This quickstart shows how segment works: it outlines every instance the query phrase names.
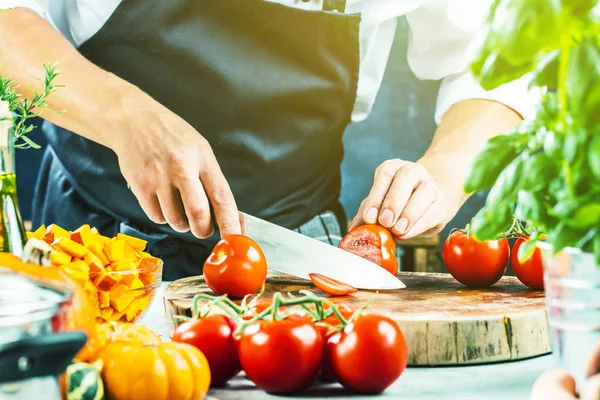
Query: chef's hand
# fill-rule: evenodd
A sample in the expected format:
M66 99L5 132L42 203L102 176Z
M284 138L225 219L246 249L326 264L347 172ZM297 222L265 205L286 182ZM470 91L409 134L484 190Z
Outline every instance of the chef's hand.
M367 198L363 200L355 217L352 222L350 230L365 223L371 224L378 223L382 226L390 229L393 234L400 239L409 239L419 235L426 236L432 236L440 232L448 221L448 210L447 203L441 189L424 165L398 159L384 161L376 170L373 185Z
M575 400L579 399L584 400L596 400L600 399L600 375L593 376L587 381L578 398L577 395L576 384L572 376L569 375L567 371L561 370L552 370L544 373L535 383L531 392L530 400Z
M209 144L192 126L166 108L143 94L138 94L137 104L127 104L127 118L114 128L116 132L123 132L128 134L116 135L111 147L117 154L121 171L144 211L151 220L158 224L169 224L176 232L186 232L190 230L197 238L206 238L212 235L214 231L209 204L213 206L216 222L222 236L241 232L239 216L234 197Z

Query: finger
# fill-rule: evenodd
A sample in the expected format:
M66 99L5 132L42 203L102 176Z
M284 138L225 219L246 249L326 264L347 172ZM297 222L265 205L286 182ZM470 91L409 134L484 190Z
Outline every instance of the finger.
M209 200L213 207L216 221L220 231L221 238L231 234L241 234L241 227L239 214L234 197L229 185L222 172L216 159L212 153L204 157L205 164L200 177Z
M142 191L136 186L131 186L131 190L137 199L140 206L144 212L148 217L151 221L157 224L165 224L166 220L163 214L156 194L150 194L146 192Z
M392 228L392 233L396 235L401 240L407 240L415 237L426 231L439 228L440 224L443 226L441 222L444 216L444 212L441 206L437 202L433 202L427 209L423 216L417 221L409 231L404 234L397 234L397 227Z
M382 204L397 172L406 162L401 160L389 160L381 164L376 170L374 178L374 182L369 194L364 202L364 207L360 215L364 221L369 224L376 224Z
M423 167L413 163L404 165L397 171L390 188L383 202L378 221L383 227L390 228L394 227L406 205L416 188L425 177L426 173ZM405 221L406 227L409 221Z
M588 379L584 385L580 396L581 400L600 400L600 375L595 375Z
M192 234L198 238L203 239L210 237L214 232L210 210L209 202L201 182L199 178L190 177L189 179L185 179L179 186L181 197Z
M168 224L176 231L182 233L189 231L189 225L179 191L177 188L169 185L165 185L159 189L157 195L164 216Z
M552 370L544 373L535 383L531 392L530 400L546 400L550 399L557 400L575 400L576 386L574 379L569 375L567 371L561 370Z
M408 200L403 210L401 210L398 220L394 226L394 228L400 236L410 231L419 219L424 216L430 206L437 198L437 190L431 181L422 181L417 187Z

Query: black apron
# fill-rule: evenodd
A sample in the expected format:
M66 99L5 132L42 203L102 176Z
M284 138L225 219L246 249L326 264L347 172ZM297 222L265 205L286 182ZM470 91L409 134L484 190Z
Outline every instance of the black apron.
M359 60L359 15L345 15L343 0L324 0L324 10L307 11L263 0L124 0L99 32L79 48L80 53L93 63L136 85L189 123L208 140L231 187L240 210L292 229L298 229L323 213L335 213L343 231L345 217L338 199L341 186L340 166L343 156L342 135L350 120L356 96ZM108 236L119 231L146 238L150 243L150 252L165 259L165 280L201 273L202 264L219 237L199 241L189 234L178 234L166 226L155 225L145 215L120 172L116 155L112 150L49 123L44 126L49 144L37 184L33 218L34 225L57 223L69 230L88 222Z

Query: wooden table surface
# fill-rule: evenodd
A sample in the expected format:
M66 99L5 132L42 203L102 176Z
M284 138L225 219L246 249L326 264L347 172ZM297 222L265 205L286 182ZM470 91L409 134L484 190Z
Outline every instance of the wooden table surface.
M481 365L426 368L428 367L408 368L398 381L379 397L388 399L427 400L507 400L527 400L533 383L542 372L553 367L556 361L549 355L519 361L505 362ZM209 392L210 399L227 400L257 400L283 398L266 394L256 388L241 376L232 381L225 389L213 390ZM154 330L168 340L167 327L162 299L162 292L167 283L163 283L148 312L141 322ZM378 397L353 395L336 384L316 386L298 396L290 397L296 399L354 398L372 399Z

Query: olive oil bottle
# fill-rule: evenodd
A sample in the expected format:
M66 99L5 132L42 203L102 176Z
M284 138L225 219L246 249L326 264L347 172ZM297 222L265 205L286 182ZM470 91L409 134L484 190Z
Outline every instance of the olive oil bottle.
M15 152L13 132L13 116L8 107L8 103L4 102L0 102L0 205L1 209L0 220L0 252L10 252L20 257L26 240L26 235L25 230L17 200L17 195L14 152Z

